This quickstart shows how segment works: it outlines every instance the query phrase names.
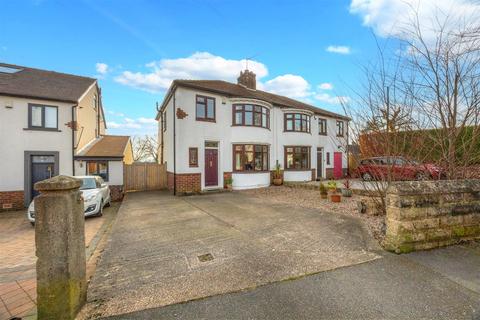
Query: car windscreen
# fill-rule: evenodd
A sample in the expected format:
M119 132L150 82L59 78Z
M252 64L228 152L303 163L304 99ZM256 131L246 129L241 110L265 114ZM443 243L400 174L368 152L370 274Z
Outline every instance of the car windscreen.
M92 189L96 189L96 180L93 178L82 178L82 187L81 185L80 190Z

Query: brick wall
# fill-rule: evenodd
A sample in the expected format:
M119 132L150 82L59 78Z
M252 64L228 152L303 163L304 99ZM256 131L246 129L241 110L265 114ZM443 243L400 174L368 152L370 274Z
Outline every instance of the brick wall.
M386 249L399 253L428 249L457 243L463 240L480 239L480 180L444 180L442 181L420 181L396 182L388 189L386 223L387 227L385 245Z
M111 199L113 201L120 201L123 199L124 193L124 189L122 185L110 185Z
M0 211L9 210L20 210L24 208L24 192L23 190L21 191L12 191L0 192Z
M176 187L177 195L197 193L201 192L201 173L181 174L176 174L175 176L172 172L167 172L167 181L168 189L173 192L174 186L174 175L176 181Z

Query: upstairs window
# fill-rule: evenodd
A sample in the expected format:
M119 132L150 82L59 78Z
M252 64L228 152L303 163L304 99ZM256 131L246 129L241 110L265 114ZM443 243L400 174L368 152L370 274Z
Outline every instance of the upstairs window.
M327 120L322 118L319 118L318 120L319 130L319 134L322 135L327 135Z
M254 145L248 144L242 145L237 144L233 146L233 151L234 155L233 160L233 165L234 171L239 172L248 172L269 171L269 147L266 145Z
M285 131L290 132L303 132L310 133L310 116L308 115L303 114L299 113L289 113L285 114Z
M285 149L285 168L288 170L297 170L310 169L310 147L298 146L286 146Z
M343 137L344 135L344 122L342 121L337 120L336 124L337 130L337 136L339 137Z
M34 129L57 130L58 128L58 107L54 106L50 106L33 104L29 104L29 128Z
M261 127L269 129L270 127L270 110L267 108L262 106L246 104L233 104L233 126L252 126Z
M197 95L196 98L196 120L199 121L208 121L215 122L215 98L205 96Z

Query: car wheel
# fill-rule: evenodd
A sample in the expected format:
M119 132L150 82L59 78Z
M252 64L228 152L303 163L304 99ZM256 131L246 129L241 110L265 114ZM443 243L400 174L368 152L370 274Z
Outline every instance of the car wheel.
M99 215L99 217L103 215L103 198L100 202L100 206L99 211L97 215L98 217Z
M373 179L372 175L370 173L366 172L362 174L362 179L365 181L372 181Z
M416 180L421 181L427 180L429 179L429 175L427 173L423 172L418 172L416 175Z
M105 207L110 207L111 205L111 200L109 200L105 205Z

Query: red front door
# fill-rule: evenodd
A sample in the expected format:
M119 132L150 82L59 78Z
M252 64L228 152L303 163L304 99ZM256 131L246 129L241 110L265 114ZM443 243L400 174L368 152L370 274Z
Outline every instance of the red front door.
M334 178L337 179L342 178L343 173L342 172L342 153L340 152L334 152L334 174Z
M206 187L211 186L218 186L218 150L216 149L205 149L205 185Z

